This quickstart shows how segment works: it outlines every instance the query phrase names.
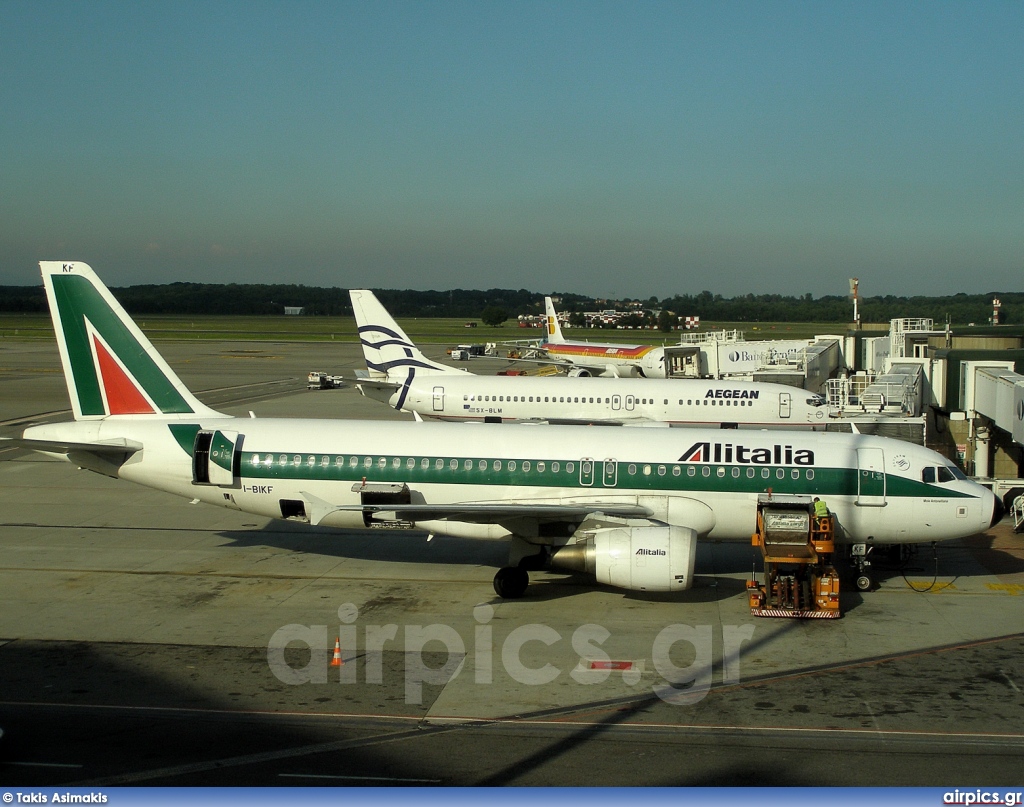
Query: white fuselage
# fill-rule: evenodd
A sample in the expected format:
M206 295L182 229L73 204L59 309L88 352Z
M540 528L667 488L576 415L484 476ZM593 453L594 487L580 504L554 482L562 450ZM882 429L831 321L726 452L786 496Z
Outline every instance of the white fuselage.
M192 425L176 419L177 438L166 421L155 418L111 417L101 421L53 424L26 429L25 438L85 442L123 440L144 445L119 468L118 477L186 497L270 517L295 517L304 502L306 514L316 499L335 505L360 505L366 485L406 485L413 502L431 505L478 503L592 503L596 513L603 503L631 503L647 508L651 520L688 527L714 539L747 541L754 530L758 496L768 492L823 497L836 516L839 542L907 543L950 539L974 534L988 528L996 504L991 492L962 477L939 485L922 482L924 468L949 464L938 454L922 447L870 436L787 431L585 429L575 426L486 425L295 419L197 419ZM234 444L233 469L220 484L195 484L190 442L199 428L224 432ZM500 538L513 534L506 526L451 520L417 521L419 528L463 537ZM318 522L347 529L368 527L362 511L333 511Z
M394 408L444 420L545 420L555 422L656 422L674 425L734 424L745 427L823 427L829 418L822 399L804 390L780 384L697 380L631 379L417 374L396 391L386 389L376 396L372 383L361 386L365 395L384 399Z

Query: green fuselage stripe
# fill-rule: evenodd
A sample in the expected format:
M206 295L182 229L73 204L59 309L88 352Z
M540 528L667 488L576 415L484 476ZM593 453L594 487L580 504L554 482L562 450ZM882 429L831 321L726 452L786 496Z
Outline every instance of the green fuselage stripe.
M292 452L243 452L241 460L242 480L268 480L358 482L485 486L539 487L630 491L640 494L650 491L677 491L681 493L761 493L770 488L774 493L828 496L857 496L860 471L846 468L811 468L791 466L688 464L654 464L593 461L590 474L581 470L581 460L529 460L500 458L432 457L380 455L296 454ZM885 475L885 496L890 497L972 498L967 494L893 475ZM881 474L871 473L872 489L881 489Z

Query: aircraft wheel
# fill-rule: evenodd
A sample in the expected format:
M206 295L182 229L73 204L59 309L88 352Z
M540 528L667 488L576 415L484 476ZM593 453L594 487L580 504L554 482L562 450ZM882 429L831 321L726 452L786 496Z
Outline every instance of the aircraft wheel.
M503 567L497 572L493 581L494 590L498 596L507 599L521 598L529 585L529 577L526 570L516 567Z
M860 574L856 580L856 586L861 591L869 591L872 585L872 580L867 574Z

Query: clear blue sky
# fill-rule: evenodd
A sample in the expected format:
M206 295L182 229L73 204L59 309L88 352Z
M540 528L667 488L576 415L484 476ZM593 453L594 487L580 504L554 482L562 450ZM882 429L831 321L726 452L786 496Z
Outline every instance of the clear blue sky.
M1021 290L1024 276L1024 3L1014 0L967 2L443 2L144 2L0 0L0 284L35 284L38 259L84 259L111 285L173 281L298 282L313 285L404 288L501 287L642 298L708 290L718 293L846 294L849 276L860 276L863 296Z

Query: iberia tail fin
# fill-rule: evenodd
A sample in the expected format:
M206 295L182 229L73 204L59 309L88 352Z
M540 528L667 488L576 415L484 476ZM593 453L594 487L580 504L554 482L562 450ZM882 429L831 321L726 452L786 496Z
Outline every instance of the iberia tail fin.
M404 381L407 377L418 374L429 375L448 375L465 374L465 371L432 361L423 354L381 304L371 290L350 290L350 295L364 357L371 378L377 380Z
M544 297L545 303L546 321L545 325L546 329L546 341L550 343L563 343L565 340L562 334L555 310L552 301L550 297Z
M75 420L91 420L114 416L156 416L164 418L226 417L201 403L184 385L90 267L82 262L41 261L40 265Z

